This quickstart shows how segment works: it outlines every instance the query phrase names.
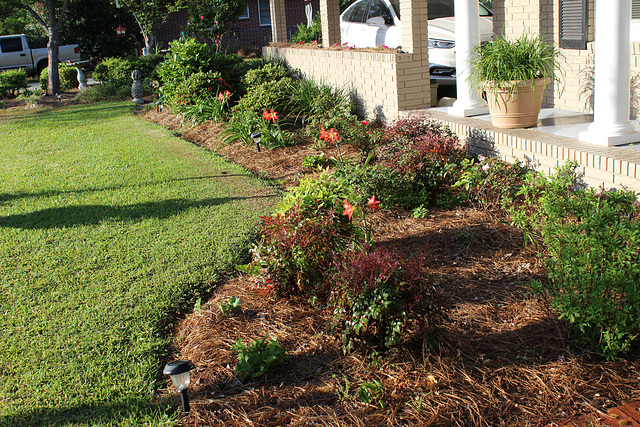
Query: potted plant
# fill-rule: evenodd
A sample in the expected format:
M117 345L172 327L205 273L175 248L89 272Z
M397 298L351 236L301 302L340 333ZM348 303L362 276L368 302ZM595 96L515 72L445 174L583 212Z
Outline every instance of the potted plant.
M558 80L555 74L560 53L553 43L526 33L521 37L513 41L500 36L491 42L476 46L471 53L469 62L471 66L469 79L472 85L485 92L491 115L493 125L500 128L519 128L530 127L536 124L542 101L549 83Z

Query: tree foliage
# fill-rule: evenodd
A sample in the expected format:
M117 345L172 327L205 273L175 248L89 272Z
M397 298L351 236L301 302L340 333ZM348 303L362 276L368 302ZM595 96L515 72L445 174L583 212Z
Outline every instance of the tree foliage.
M246 9L249 0L202 0L190 2L188 7L189 17L189 33L197 36L210 38L217 43L220 37L225 33L229 24L235 22L238 18Z
M185 8L186 0L168 0L164 1L158 0L118 0L119 5L122 5L132 13L138 25L143 36L146 50L149 54L154 53L156 46L156 32L160 25L166 21L170 14ZM117 0L112 0L114 4Z

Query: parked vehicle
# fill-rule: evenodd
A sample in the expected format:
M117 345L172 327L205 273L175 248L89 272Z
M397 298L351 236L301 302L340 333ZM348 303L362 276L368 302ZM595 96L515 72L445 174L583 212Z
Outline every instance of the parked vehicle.
M399 0L358 0L342 13L340 21L342 43L357 47L373 47L384 46L395 48L402 45L402 33L401 28ZM440 85L450 85L455 83L455 35L454 0L428 0L428 13L429 55L431 78L436 79ZM480 3L480 23L481 41L488 41L493 37L493 31L492 12Z
M0 36L0 70L13 69L21 68L26 70L27 74L38 74L48 66L48 48L31 48L27 38L24 34L14 35ZM78 45L64 45L59 47L59 54L58 58L59 62L76 61L80 61L80 49Z

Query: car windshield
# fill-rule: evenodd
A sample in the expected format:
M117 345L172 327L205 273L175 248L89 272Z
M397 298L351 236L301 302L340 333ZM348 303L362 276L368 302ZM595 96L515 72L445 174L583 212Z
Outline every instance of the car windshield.
M454 17L454 0L428 0L428 19L433 19L447 17ZM397 17L400 18L400 0L390 0L390 2L393 7ZM492 12L481 4L480 5L479 16L492 16Z

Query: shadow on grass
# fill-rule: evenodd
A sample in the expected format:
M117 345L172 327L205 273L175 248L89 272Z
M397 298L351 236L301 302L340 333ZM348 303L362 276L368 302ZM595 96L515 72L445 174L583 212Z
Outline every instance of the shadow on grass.
M52 190L30 193L26 192L10 193L0 193L0 203L19 199L35 197L48 197L57 196L63 194L82 194L103 191L118 190L126 188L137 188L182 181L199 180L222 178L235 177L245 177L248 175L238 174L228 174L223 172L219 175L215 175L191 177L179 178L155 181L144 183L137 183L129 185L118 185L96 188L87 188L71 190Z
M268 197L269 196L255 196L253 197L234 197L214 198L195 201L183 199L171 199L158 202L139 203L127 206L93 205L79 205L45 209L25 214L11 215L0 219L0 227L5 227L27 229L44 229L91 225L95 225L107 220L126 221L136 221L149 218L168 218L188 209L215 206L237 200Z
M168 413L162 411L174 411L175 408L170 409L170 403L165 400L159 405L154 403L147 399L137 398L131 398L123 401L88 404L79 404L74 406L55 408L40 408L17 414L6 416L0 421L0 425L9 427L28 426L57 426L80 425L120 425L124 419L131 421L131 425L141 424L150 419L160 420L169 418Z

